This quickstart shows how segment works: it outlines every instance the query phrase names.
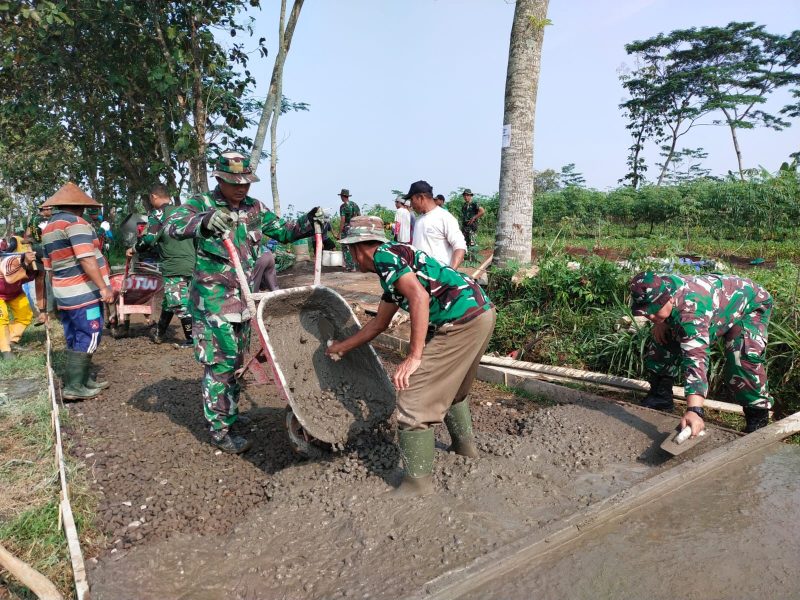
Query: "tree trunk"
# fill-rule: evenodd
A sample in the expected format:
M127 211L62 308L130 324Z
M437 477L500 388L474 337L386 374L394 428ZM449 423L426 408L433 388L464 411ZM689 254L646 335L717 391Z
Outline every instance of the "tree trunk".
M675 153L675 149L677 144L678 137L677 132L681 122L680 118L672 132L672 139L670 149L662 167L662 169L656 184L656 186L660 186L662 183L667 171L669 165Z
M495 263L503 266L514 260L521 265L529 264L531 258L532 206L534 189L533 148L534 119L544 31L547 21L548 0L517 0L510 38L510 44L505 94L504 129L509 130L510 140L505 137L501 152L500 197L494 256Z
M733 124L733 122L729 116L727 111L723 111L728 121L729 125L736 155L738 168L740 176L740 180L745 181L744 170L742 158L742 153L739 145L738 138L736 132L736 128Z
M208 192L207 159L206 154L207 150L206 127L207 114L203 94L202 74L201 69L202 59L200 55L199 41L197 38L196 21L191 17L191 36L193 84L193 116L196 142L197 146L196 155L190 162L193 188L194 193Z
M251 167L255 173L259 164L271 118L274 114L276 101L280 108L281 96L276 93L279 79L281 80L286 57L290 48L293 35L304 0L295 0L285 29L282 34L283 42L279 47L271 78L270 85L254 140L250 161ZM282 0L281 15L285 14L285 0Z
M273 112L270 125L270 174L271 188L273 200L273 210L276 215L280 216L280 200L277 179L277 127L282 105L282 68L276 75L276 84L274 93ZM276 58L276 63L280 62L282 65L285 61L285 18L286 0L282 0L281 5L279 21L279 52Z

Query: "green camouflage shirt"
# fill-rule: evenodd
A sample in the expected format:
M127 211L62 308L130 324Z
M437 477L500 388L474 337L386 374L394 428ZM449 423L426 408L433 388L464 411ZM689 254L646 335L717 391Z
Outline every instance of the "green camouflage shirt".
M339 208L339 212L340 216L344 223L344 226L348 226L352 217L356 216L360 216L360 210L357 204L351 201L346 202L348 203L342 203Z
M750 280L730 275L708 274L693 276L661 275L671 282L673 291L671 296L674 307L666 322L675 334L682 353L682 365L686 377L685 394L698 394L706 398L708 390L708 373L711 342L726 335L735 326L748 326L743 322L745 316L756 311L771 308L773 299L766 290Z
M465 201L462 207L461 222L462 226L466 225L469 220L477 216L479 211L479 207L478 203L473 200L469 202Z
M194 270L195 260L195 248L192 239L176 239L169 236L166 230L170 219L175 213L178 208L173 205L168 205L160 209L150 211L146 228L143 234L136 242L135 249L138 254L154 248L157 252L161 272L164 276L171 277L177 276L184 277L191 277Z
M403 309L408 310L408 300L395 289L396 282L407 273L414 273L421 284L430 295L429 323L437 327L449 323L464 323L478 316L492 307L492 303L484 291L475 281L409 245L391 242L379 246L374 255L374 264L384 293L381 300L399 305Z
M224 209L238 213L238 221L231 232L231 239L238 252L245 273L249 279L254 263L253 247L259 247L264 234L284 244L313 235L313 225L303 215L295 222L286 222L265 207L257 200L248 196L241 203L237 211L232 208L217 187L213 192L194 196L175 210L169 221L168 234L178 239L194 239L197 257L191 285L189 303L194 309L207 314L216 315L228 322L243 322L251 317L242 298L236 273L221 239L210 235L202 226L202 222L214 209Z

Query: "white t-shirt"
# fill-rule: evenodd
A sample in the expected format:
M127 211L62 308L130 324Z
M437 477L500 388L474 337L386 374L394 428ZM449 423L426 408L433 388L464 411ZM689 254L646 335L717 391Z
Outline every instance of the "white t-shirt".
M449 266L454 251L460 249L466 251L467 247L465 240L458 223L454 216L446 210L438 206L428 212L417 216L414 228L412 245L433 257L443 264Z
M395 223L396 241L407 244L411 242L411 218L409 210L404 207L400 207L395 214Z

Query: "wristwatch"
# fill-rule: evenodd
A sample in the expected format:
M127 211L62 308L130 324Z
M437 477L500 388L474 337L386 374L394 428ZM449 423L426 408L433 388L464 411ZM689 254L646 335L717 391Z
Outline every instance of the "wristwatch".
M704 409L701 407L691 406L693 407L687 407L686 412L693 412L699 416L700 418L704 419L705 413L704 414Z

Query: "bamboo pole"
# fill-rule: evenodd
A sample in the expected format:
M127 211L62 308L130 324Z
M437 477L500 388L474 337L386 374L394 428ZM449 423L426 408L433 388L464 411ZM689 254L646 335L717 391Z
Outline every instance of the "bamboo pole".
M52 347L49 324L45 324L46 338L46 364L48 379L48 391L51 402L53 427L55 434L55 453L61 487L61 497L59 507L59 521L63 525L73 571L77 600L89 600L89 588L83 556L69 498L68 485L64 458L58 405L56 398L54 379L51 356L52 352Z
M63 597L52 582L39 572L23 561L13 555L0 544L0 565L5 569L16 579L31 591L41 600L63 600Z

